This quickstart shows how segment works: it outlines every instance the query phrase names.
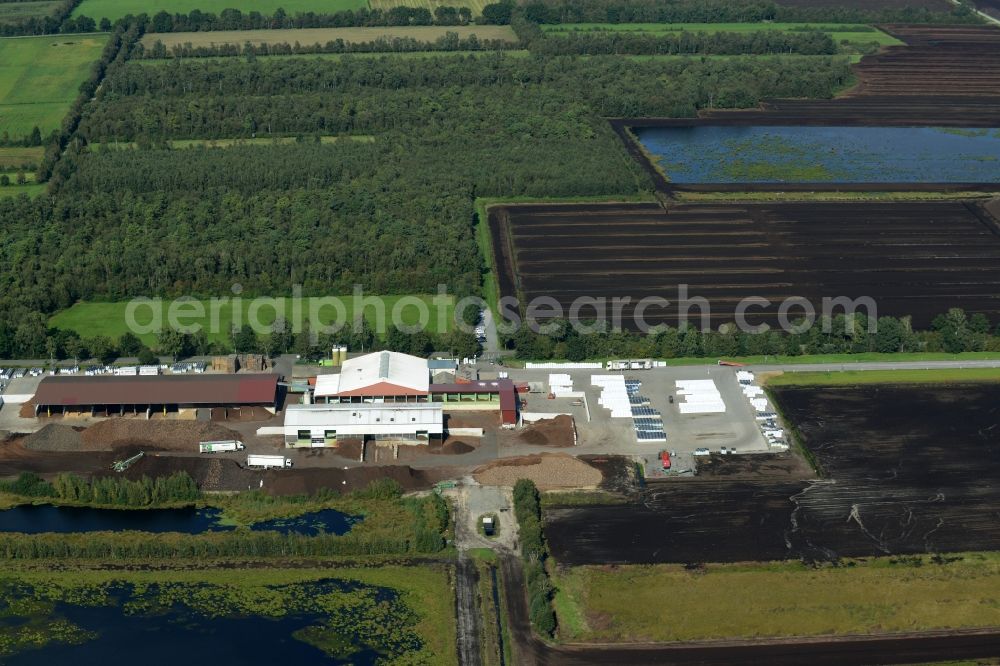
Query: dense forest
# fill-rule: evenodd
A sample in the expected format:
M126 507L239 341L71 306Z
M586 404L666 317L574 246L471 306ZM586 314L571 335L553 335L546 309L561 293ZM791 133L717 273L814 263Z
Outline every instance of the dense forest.
M99 102L85 114L79 133L90 143L116 140L249 137L355 133L370 134L392 131L430 140L444 156L427 157L448 167L488 142L490 151L527 148L536 159L543 159L531 141L559 142L558 157L594 151L577 140L606 136L605 150L624 156L601 117L658 116L690 116L705 107L751 107L768 97L828 97L852 78L847 57L813 59L634 61L617 58L516 58L498 54L439 57L434 59L344 58L334 67L322 59L257 61L188 61L153 67L130 63L109 73L99 93ZM515 161L511 173L496 173L495 164L471 168L511 184L522 181L516 174L532 173L532 179L591 178L585 168L568 165L568 173L552 174ZM493 156L494 162L505 163L503 156Z
M0 200L0 357L48 357L46 339L61 339L59 332L46 332L46 315L80 300L119 300L139 295L218 295L240 282L247 294L288 295L293 284L301 284L306 295L346 293L357 282L369 293L433 293L440 282L459 296L478 292L484 268L472 234L476 197L630 195L652 187L603 119L609 116L687 116L706 106L751 106L770 96L828 96L851 78L846 57L640 62L611 57L510 57L499 53L418 58L344 56L335 66L319 58L187 60L152 66L121 59L135 39L122 32L120 48L109 47L107 73L93 103L85 104L78 129L53 147L66 146L61 159L49 163L51 196ZM291 144L169 149L170 140L299 135L302 139ZM317 135L369 134L375 141L318 143ZM135 141L139 148L112 148L115 141Z

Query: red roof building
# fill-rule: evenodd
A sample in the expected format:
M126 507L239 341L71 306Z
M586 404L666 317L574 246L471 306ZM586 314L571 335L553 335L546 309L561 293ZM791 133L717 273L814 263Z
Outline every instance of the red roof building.
M127 376L50 376L42 380L34 397L37 410L54 408L78 410L92 408L152 406L209 407L260 406L274 408L277 400L278 374L219 375Z

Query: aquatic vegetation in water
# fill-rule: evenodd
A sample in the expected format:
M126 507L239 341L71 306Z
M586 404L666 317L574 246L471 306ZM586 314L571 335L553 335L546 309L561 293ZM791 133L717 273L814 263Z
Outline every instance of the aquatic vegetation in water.
M58 650L90 643L99 650L119 641L138 621L145 630L153 630L146 640L169 642L170 650L183 650L184 643L223 642L233 638L232 633L256 632L263 643L278 645L290 637L302 644L300 659L317 658L304 663L344 663L345 658L357 664L418 660L424 644L415 627L421 618L402 600L396 590L332 578L273 584L259 582L276 576L247 571L245 583L232 584L183 580L122 582L109 580L74 583L64 580L35 584L8 583L0 588L0 655L11 657L30 651L38 660L52 657L45 648ZM136 657L127 649L108 651L107 665L124 664ZM306 646L319 651L313 655Z
M773 126L697 126L632 128L644 152L675 183L731 183L832 182L855 183L989 183L999 180L994 163L1000 160L1000 129L981 128Z

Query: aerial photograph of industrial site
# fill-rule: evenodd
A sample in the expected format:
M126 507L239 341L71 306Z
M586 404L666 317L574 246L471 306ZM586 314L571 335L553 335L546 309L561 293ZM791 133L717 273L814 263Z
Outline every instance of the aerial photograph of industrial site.
M0 666L297 666L1000 665L1000 0L0 0Z

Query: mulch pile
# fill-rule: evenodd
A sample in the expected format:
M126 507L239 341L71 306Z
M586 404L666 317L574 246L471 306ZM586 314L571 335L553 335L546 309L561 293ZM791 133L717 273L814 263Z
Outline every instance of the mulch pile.
M468 453L473 451L477 448L461 440L448 439L442 443L433 443L428 445L428 453L434 454L451 455L458 455Z
M46 425L36 432L26 436L23 440L23 446L29 450L44 451L83 451L83 440L80 430L66 425L51 423Z
M214 423L191 421L153 421L117 418L103 421L88 428L82 433L82 442L83 450L106 450L135 445L141 445L161 450L171 450L197 453L199 441L242 439L239 433Z
M476 470L473 474L474 478L483 485L512 486L520 479L531 479L540 490L571 488L588 488L598 486L602 480L601 472L585 462L565 454L550 454L546 454L500 459Z
M575 445L574 428L573 418L566 415L560 415L553 419L545 419L532 423L521 430L518 434L518 439L525 444L558 447L570 447Z

